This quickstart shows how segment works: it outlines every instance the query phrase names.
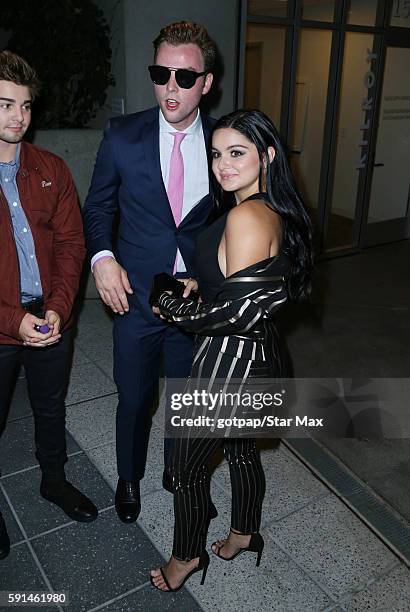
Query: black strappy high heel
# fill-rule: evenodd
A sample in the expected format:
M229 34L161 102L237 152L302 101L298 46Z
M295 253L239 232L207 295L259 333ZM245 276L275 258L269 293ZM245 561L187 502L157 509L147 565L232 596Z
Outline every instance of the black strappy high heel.
M173 588L171 587L165 574L162 567L160 569L161 574L164 581L166 585L168 590L166 591L162 589L155 585L153 576L150 576L150 582L156 589L165 593L168 592L176 592L180 590L184 585L189 578L195 573L196 573L202 570L201 586L204 584L210 561L209 555L207 551L204 551L200 556L198 566L190 571L185 577L179 586Z
M216 556L225 561L231 561L244 552L257 552L257 557L256 566L259 567L262 553L264 546L264 541L262 536L258 533L252 533L250 541L248 547L240 548L235 554L230 557L223 557L220 553L221 549L223 548L224 544L218 546L217 542L215 542L211 545L218 547L215 552L212 548L212 551ZM249 535L234 531L231 527L230 529L231 532L237 535Z

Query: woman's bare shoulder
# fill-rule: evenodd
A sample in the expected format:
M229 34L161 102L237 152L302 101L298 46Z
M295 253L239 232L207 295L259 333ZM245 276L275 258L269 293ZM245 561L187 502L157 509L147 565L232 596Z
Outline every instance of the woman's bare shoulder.
M227 228L239 231L243 228L256 231L263 234L281 233L282 227L282 221L280 215L273 210L265 200L261 199L255 199L253 200L245 201L237 205L228 213L227 220Z

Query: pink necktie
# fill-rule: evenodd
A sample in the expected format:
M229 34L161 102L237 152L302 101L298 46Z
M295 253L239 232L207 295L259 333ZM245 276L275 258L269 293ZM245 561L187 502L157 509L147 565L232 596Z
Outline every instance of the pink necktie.
M174 136L174 143L171 158L167 193L174 219L176 225L177 227L180 223L182 215L184 186L184 168L183 159L180 147L182 141L187 134L175 131ZM177 256L176 256L173 269L173 274L175 274L177 269Z
M174 143L171 156L169 176L167 192L168 197L176 226L178 226L181 220L182 215L184 186L184 166L183 159L180 147L182 141L187 134L175 131L174 135Z

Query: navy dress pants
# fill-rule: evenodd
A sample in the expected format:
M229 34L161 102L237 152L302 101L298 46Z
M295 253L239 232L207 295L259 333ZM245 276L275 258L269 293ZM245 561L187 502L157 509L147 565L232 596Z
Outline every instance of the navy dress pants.
M117 466L119 477L125 480L139 480L144 477L153 403L157 391L161 365L163 365L163 373L166 378L185 378L189 376L193 354L193 338L173 325L149 325L136 310L132 310L125 315L114 318L114 379L117 386L119 399L117 408L116 429ZM172 441L165 440L165 467L168 462Z

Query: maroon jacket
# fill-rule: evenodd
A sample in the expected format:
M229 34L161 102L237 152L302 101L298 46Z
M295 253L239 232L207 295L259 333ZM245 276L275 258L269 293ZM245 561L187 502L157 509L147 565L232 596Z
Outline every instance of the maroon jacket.
M72 177L65 163L56 155L28 143L22 141L20 153L20 166L16 178L21 203L28 220L33 236L43 291L45 310L54 310L61 316L61 330L69 324L73 304L78 288L85 252L82 223L78 200ZM22 342L19 333L19 328L26 311L20 306L20 284L18 259L11 218L7 201L0 188L0 344L18 344Z

